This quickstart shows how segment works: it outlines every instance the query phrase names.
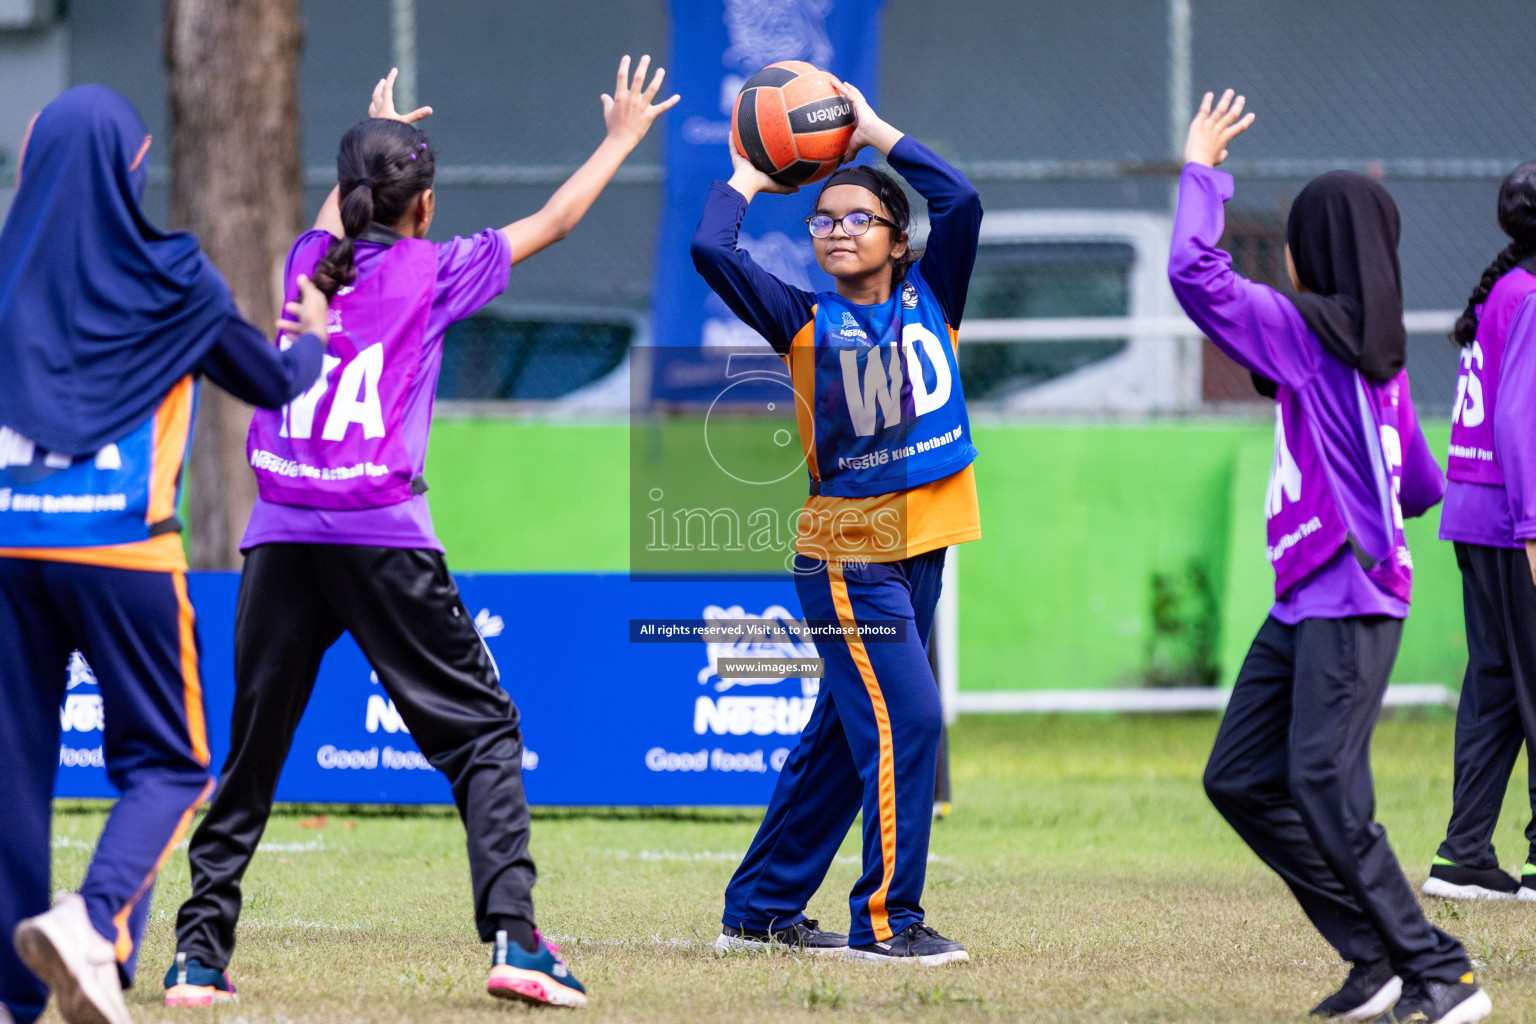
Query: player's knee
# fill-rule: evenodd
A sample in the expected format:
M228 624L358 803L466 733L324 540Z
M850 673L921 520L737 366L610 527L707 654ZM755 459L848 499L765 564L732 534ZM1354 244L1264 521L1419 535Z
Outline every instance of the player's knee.
M1301 805L1321 799L1326 795L1337 791L1340 780L1340 766L1335 758L1310 756L1304 751L1297 751L1290 759L1288 777L1291 796Z
M1224 769L1213 761L1207 765L1203 778L1204 791L1211 803L1219 809L1248 807L1257 801L1258 793L1250 779L1244 775Z

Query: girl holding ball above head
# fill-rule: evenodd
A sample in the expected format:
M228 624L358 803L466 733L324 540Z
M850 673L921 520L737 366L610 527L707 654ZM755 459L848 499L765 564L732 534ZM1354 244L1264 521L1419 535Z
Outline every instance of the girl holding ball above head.
M306 273L331 297L331 350L316 386L277 413L256 415L247 442L260 493L242 544L246 556L236 611L234 710L229 751L209 813L190 841L191 894L178 913L176 957L165 978L167 1006L201 1005L235 998L226 974L241 905L240 882L265 828L283 764L325 652L344 631L352 633L424 756L448 777L467 835L475 921L481 941L496 945L486 989L495 996L548 1005L585 1006L585 990L534 925L528 810L521 775L523 745L518 714L448 570L427 507L422 475L445 330L505 290L512 266L563 238L575 227L658 115L678 101L654 102L664 73L646 83L649 57L642 57L633 75L624 57L613 94L601 97L607 133L596 151L537 212L506 226L436 244L425 239L435 208L433 149L416 124L431 108L398 115L393 102L394 71L376 86L366 119L344 133L338 157L338 182L311 229L293 244L284 276L290 287Z
M1468 1024L1492 1012L1461 944L1427 920L1374 815L1369 746L1411 600L1411 559L1403 536L1403 517L1420 515L1439 502L1445 484L1418 427L1409 391L1397 247L1400 228L1396 206L1383 187L1362 175L1331 171L1307 185L1292 204L1287 227L1287 262L1296 294L1289 297L1234 274L1229 254L1217 249L1233 179L1215 167L1254 118L1229 89L1216 104L1208 93L1189 128L1169 265L1170 281L1182 307L1206 336L1251 372L1276 403L1275 454L1266 506L1269 556L1276 574L1276 599L1240 670L1203 781L1213 804L1261 859L1283 878L1316 928L1352 967L1342 987L1311 1011L1329 1018Z
M815 636L826 670L808 723L779 776L763 823L727 889L718 951L781 948L877 961L937 964L969 959L964 947L926 926L922 903L942 713L938 690L924 650L933 619L946 548L980 537L971 440L954 345L978 243L981 207L975 187L933 152L878 118L855 87L841 86L858 117L844 160L871 145L927 200L931 228L924 253L910 251L910 206L895 177L867 166L844 166L827 177L806 220L818 263L836 282L833 292L810 293L787 284L760 267L736 244L742 216L758 193L791 193L731 147L734 175L712 186L691 248L695 265L714 291L786 361L793 383L812 492L801 514L793 564L797 591L807 622L833 624L847 632ZM822 930L804 915L852 821L863 810L863 873L850 895L851 928L847 935ZM900 626L895 641L859 632L859 625L879 621Z

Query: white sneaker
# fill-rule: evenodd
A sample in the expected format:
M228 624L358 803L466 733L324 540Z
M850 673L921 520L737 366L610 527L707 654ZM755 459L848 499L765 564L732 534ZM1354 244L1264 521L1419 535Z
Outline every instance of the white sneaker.
M112 944L100 936L89 921L83 899L72 892L49 912L23 920L16 928L13 941L20 958L44 982L57 1002L60 1014L68 1024L132 1024L121 988L116 955Z

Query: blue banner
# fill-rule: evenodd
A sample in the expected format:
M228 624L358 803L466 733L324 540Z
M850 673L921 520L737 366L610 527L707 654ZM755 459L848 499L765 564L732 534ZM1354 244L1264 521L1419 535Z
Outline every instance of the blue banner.
M672 50L668 66L669 86L683 97L665 120L666 183L652 304L654 358L650 398L665 402L710 403L716 398L727 372L724 355L732 349L767 348L764 341L737 318L712 293L692 265L688 249L710 182L732 174L728 146L734 100L742 84L756 71L775 61L802 60L826 69L859 88L878 111L877 77L880 51L882 0L671 0ZM741 244L759 264L788 283L812 291L830 290L831 280L817 265L804 221L815 185L795 196L768 195L754 200L742 225ZM735 388L730 398L746 401L759 397L751 388Z
M633 583L624 575L469 575L456 576L463 598L523 718L525 783L530 803L563 806L765 805L781 767L811 711L820 681L815 678L720 678L719 658L815 658L813 642L783 639L777 628L801 619L792 584L767 582ZM453 802L446 780L425 761L351 636L344 636L326 655L277 789L278 800L333 803L446 804ZM193 573L188 576L202 647L202 677L214 772L228 752L233 692L233 630L237 573ZM77 654L71 661L63 706L58 797L115 797L103 767L101 699L89 667ZM762 624L753 634L774 639L705 642L684 633L677 642L632 642L633 620Z

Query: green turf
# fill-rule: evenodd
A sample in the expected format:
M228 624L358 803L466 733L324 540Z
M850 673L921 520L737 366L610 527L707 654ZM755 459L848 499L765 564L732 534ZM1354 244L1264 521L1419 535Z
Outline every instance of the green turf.
M589 1019L610 1021L986 1019L1107 1022L1294 1021L1342 978L1342 966L1306 923L1282 884L1257 862L1203 800L1198 778L1216 726L1213 716L967 718L954 729L955 811L934 830L925 902L931 924L969 944L973 963L932 969L712 955L722 889L755 828L756 815L725 812L662 816L537 813L534 836L541 927L564 942L571 965L593 993ZM139 986L128 995L136 1020L341 1022L523 1019L530 1011L493 1002L480 992L488 956L472 934L462 828L450 813L398 817L330 810L324 828L305 828L300 813L277 817L246 879L247 905L232 975L242 994L239 1006L172 1013L159 1008L160 978L171 956L173 912L188 888L184 853L173 855L156 896ZM1380 812L1412 882L1422 881L1448 813L1452 722L1436 713L1384 721L1374 750ZM1536 904L1462 905L1425 901L1431 919L1466 940L1495 1004L1494 1022L1536 1020ZM55 820L56 887L77 884L102 821L99 808L76 808ZM845 894L857 872L857 842L849 841L810 910L832 927L847 925ZM1506 864L1520 858L1528 809L1519 784L1509 791L1496 843Z

